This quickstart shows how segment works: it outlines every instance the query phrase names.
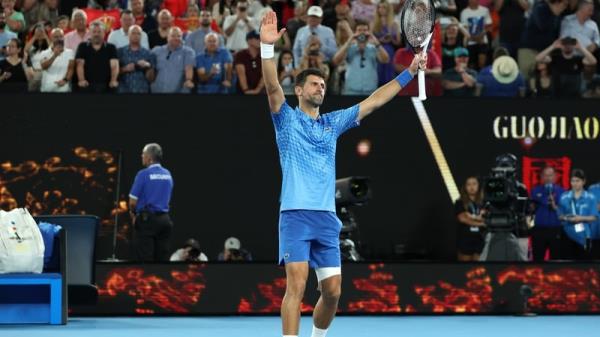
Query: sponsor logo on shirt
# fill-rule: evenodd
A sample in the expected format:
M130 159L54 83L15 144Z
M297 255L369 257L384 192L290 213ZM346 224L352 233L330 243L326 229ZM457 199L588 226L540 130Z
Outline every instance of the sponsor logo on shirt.
M170 175L166 174L150 174L149 176L150 180L170 180L172 179Z

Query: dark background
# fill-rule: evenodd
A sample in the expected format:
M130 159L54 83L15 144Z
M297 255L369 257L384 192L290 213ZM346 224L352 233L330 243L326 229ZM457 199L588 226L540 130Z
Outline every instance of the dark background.
M237 236L257 260L274 261L277 255L278 200L281 176L273 129L265 97L161 95L144 96L28 95L20 97L2 95L3 106L0 136L4 141L0 153L0 183L10 191L20 207L32 202L32 196L44 204L46 191L61 190L57 203L76 196L79 203L62 207L60 212L96 214L103 219L97 254L99 258L110 257L116 178L116 160L120 152L123 156L121 199L125 200L136 172L141 168L141 151L144 144L155 141L161 144L165 152L164 165L174 174L175 188L172 203L172 216L176 225L172 242L173 249L189 237L197 237L209 259L216 259L226 237ZM363 125L342 136L338 145L337 176L368 176L372 177L373 201L355 211L361 230L364 256L374 259L421 258L447 260L454 258L455 226L451 201L410 99L397 98L363 121ZM499 140L494 138L492 126L494 118L500 115L537 116L566 115L584 118L598 115L598 101L467 100L434 98L424 102L457 184L470 174L484 175L488 172L497 154L511 152L520 157L552 158L570 156L574 166L585 169L592 182L600 178L600 163L597 159L600 140L540 140L531 147L524 146L520 140ZM18 165L30 160L40 164L54 156L60 157L64 165L72 168L69 174L39 170L17 181L8 179L6 162ZM121 209L118 257L130 258L128 218ZM113 155L112 163L102 163L73 154L78 147L103 151ZM359 97L328 97L322 111L328 111L358 103ZM366 158L358 155L355 147L364 138L372 143L372 150ZM43 213L52 213L55 208L42 206ZM296 98L289 98L293 106Z

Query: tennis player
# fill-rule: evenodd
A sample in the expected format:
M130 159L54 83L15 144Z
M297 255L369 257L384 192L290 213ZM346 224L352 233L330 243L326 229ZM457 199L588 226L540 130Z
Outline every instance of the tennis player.
M288 105L279 82L273 44L281 38L284 30L278 31L276 14L270 10L262 20L260 34L263 77L276 134L283 176L279 225L279 264L285 264L287 284L281 310L283 337L298 336L301 304L310 267L315 269L321 295L314 309L312 337L324 337L335 315L341 291L341 261L339 245L339 234L342 225L335 212L335 159L337 138L348 129L358 125L362 119L397 95L413 78L419 67L425 67L426 56L419 54L414 58L410 66L397 77L377 90L365 100L349 108L324 114L319 113L319 108L323 101L326 88L323 74L317 69L307 69L297 75L294 90L300 104L295 109Z

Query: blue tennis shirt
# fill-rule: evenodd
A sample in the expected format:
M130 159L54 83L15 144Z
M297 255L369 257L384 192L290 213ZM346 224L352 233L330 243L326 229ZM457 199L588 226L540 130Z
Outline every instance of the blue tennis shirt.
M272 114L283 177L280 201L281 202L280 211L293 210L311 210L335 212L335 159L337 138L347 130L359 125L358 115L359 105L321 115L316 119L312 119L298 108L293 109L285 101L278 112Z
M145 210L151 212L168 212L170 200L174 183L170 172L159 164L153 164L142 170L140 170L136 176L129 196L133 199L137 199L136 212Z

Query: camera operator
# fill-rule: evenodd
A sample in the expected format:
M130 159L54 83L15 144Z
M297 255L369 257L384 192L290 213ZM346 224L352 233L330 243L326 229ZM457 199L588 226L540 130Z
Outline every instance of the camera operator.
M174 262L179 261L208 261L207 257L200 249L200 245L198 241L190 237L185 243L183 247L175 251L170 257L170 261Z
M457 219L457 257L458 261L479 261L480 255L484 246L484 229L485 225L483 217L484 212L483 207L483 195L478 178L473 176L467 178L460 191L460 199L456 200L454 209Z
M240 240L234 237L229 237L231 238L226 239L224 246L224 251L220 253L218 257L218 261L252 261L251 253L241 247L241 243Z
M480 261L528 261L528 231L531 218L528 213L528 193L525 185L516 179L517 158L512 154L504 154L496 157L496 165L492 170L492 174L484 180L484 196L485 212L484 219L488 229L485 239L485 245L480 257Z
M570 178L571 190L563 194L559 203L559 218L563 223L563 228L567 238L561 246L561 254L564 259L583 259L588 258L591 250L591 231L592 225L598 218L597 200L593 195L585 190L584 187L586 180L584 171L579 169L573 169Z
M545 166L541 172L541 184L533 188L531 192L533 204L535 208L535 228L534 226L531 233L532 241L532 245L533 261L544 261L546 250L548 249L550 253L550 259L555 259L559 258L561 234L562 234L562 226L558 216L558 203L562 194L564 193L564 189L555 183L556 175L555 169L551 166Z

